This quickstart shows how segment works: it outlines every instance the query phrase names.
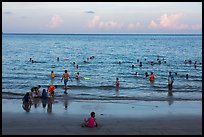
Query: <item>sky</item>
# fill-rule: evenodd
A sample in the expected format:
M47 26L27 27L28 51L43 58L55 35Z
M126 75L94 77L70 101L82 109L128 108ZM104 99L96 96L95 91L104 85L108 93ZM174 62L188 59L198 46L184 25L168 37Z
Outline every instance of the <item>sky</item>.
M2 32L7 33L49 33L56 34L54 33L65 34L92 34L96 33L103 34L110 34L132 33L136 34L141 33L190 33L202 34L202 2L2 2Z

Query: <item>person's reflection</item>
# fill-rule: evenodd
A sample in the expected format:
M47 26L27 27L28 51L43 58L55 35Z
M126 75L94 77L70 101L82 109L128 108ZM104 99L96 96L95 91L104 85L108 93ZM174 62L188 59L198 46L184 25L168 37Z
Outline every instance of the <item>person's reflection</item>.
M172 87L168 87L168 98L169 96L168 101L169 105L172 105L173 103L173 98Z
M54 97L50 97L49 99L48 97L48 104L47 109L47 113L51 114L52 112L52 106L54 99Z
M67 93L67 89L65 89L64 93L67 95L63 96L64 107L66 111L68 107L68 102Z
M39 104L40 99L38 98L33 98L33 103L35 108L36 108L40 105Z
M154 80L150 80L150 85L153 86L154 86Z
M116 87L115 92L116 96L120 95L119 94L119 89L120 88Z
M28 112L30 111L31 107L31 103L29 102L23 102L22 106L25 111Z
M42 105L45 110L48 100L47 98L42 98Z
M66 97L64 100L64 105L66 111L68 107L68 99Z

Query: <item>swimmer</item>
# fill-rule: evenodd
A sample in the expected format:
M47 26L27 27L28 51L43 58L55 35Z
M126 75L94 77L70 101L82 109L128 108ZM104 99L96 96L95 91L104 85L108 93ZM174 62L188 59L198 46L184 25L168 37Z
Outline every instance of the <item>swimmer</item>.
M134 68L134 65L132 63L132 68Z
M150 81L154 81L154 76L153 72L151 72L150 77Z
M53 80L55 76L53 71L51 71L51 77Z
M142 62L140 62L139 67L142 67Z
M189 75L187 73L186 75L186 79L188 79Z
M77 81L80 77L79 72L77 72L76 77Z
M172 72L169 72L168 81L168 85L169 89L172 89L173 81L174 83L174 78L172 74L170 73Z
M145 76L148 77L149 76L147 71L146 73L145 71Z
M120 86L119 79L120 78L116 78L116 87L119 87Z

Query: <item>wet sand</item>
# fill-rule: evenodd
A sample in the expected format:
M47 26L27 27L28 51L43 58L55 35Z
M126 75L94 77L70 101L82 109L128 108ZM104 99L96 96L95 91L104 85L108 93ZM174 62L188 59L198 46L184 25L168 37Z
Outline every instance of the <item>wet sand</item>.
M202 105L200 102L195 105L201 104L197 107L194 107L194 103L184 102L188 107L180 103L181 104L174 102L170 107L167 103L149 102L120 103L116 102L96 102L77 101L69 102L67 110L65 110L62 102L59 101L54 103L52 107L52 112L48 113L47 108L43 109L40 104L37 108L32 107L30 112L26 112L21 108L21 104L17 104L21 101L9 100L3 100L2 123L2 134L5 135L202 135L202 110L203 109L199 110ZM89 112L93 110L96 112L96 118L99 126L94 128L81 127L83 119L89 117ZM8 106L11 104L13 104L14 107L17 106L15 110L10 110ZM180 108L186 107L186 109L182 109Z

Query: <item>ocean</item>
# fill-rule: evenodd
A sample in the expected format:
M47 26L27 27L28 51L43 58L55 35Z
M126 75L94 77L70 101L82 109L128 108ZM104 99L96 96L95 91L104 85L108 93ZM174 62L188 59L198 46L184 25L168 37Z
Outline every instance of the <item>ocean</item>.
M56 98L60 99L64 96L63 82L61 82L62 75L66 69L74 81L68 81L68 96L75 99L98 100L130 100L153 101L168 101L170 98L177 101L202 101L202 35L196 34L2 34L2 99L21 99L25 93L30 91L31 87L41 85L40 91L53 83L59 87L55 90ZM174 77L172 96L168 95L168 74L170 70ZM145 72L153 72L155 77L154 83L150 83L149 78L145 76ZM76 72L80 72L81 78L78 80L75 79ZM117 77L120 82L120 87L116 88L115 83ZM52 82L50 75L51 71L54 71L55 77ZM78 69L74 66L73 62L79 65ZM36 62L31 63L30 58ZM138 66L142 61L142 67ZM135 72L138 72L138 76L135 76ZM186 74L190 77L186 80ZM196 61L196 67L193 65ZM85 80L85 77L90 78ZM152 61L154 64L150 65ZM89 58L93 56L95 58Z

